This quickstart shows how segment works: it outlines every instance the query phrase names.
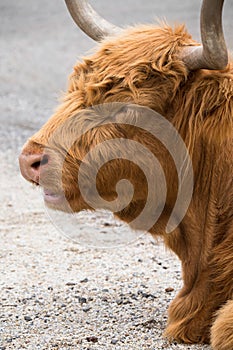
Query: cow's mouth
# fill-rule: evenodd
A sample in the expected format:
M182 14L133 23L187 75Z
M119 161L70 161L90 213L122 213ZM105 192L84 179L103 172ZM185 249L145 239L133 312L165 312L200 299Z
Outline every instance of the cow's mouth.
M64 194L62 193L57 193L45 188L43 190L44 200L46 203L51 204L59 205L64 203L66 199Z

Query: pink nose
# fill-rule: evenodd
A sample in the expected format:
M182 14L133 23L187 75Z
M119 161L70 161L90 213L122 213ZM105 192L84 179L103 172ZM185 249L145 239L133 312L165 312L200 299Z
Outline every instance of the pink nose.
M45 154L26 154L22 153L19 157L19 163L21 172L24 178L28 180L37 184L39 184L40 173L42 169L42 167L46 166L46 164L48 164L49 159L47 155Z

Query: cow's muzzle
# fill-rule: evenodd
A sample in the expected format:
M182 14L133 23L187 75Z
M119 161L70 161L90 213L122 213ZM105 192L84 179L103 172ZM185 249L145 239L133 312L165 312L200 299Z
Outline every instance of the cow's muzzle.
M42 170L42 168L47 166L49 162L49 158L48 155L44 154L28 154L22 153L19 157L19 163L21 172L23 177L27 180L38 185L39 185L40 181L40 174Z
M30 153L24 153L23 151L19 157L19 163L21 172L23 177L27 180L37 185L41 185L42 181L43 192L43 196L46 204L55 206L59 206L63 204L65 200L65 196L63 192L54 190L49 188L43 183L42 178L43 173L49 168L49 156L45 154L37 153L34 154Z

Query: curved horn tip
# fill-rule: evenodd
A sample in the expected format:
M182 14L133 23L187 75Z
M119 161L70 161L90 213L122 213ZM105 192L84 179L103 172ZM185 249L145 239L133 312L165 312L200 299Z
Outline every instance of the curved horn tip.
M224 36L223 28L222 23L222 16L223 6L224 0L203 0L202 6L201 17L201 34L203 46L195 47L191 46L189 47L183 48L183 52L180 56L186 65L190 70L198 69L202 69L221 70L225 69L228 64L228 52Z
M68 9L73 19L80 29L86 33L91 38L96 41L100 41L106 37L120 33L121 29L107 21L98 14L92 7L87 0L65 0Z

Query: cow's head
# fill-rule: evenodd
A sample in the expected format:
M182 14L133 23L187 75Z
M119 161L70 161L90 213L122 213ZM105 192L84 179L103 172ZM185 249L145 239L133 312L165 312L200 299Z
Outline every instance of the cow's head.
M201 70L218 70L226 68L228 56L222 29L221 18L223 1L213 0L203 2L201 18L202 28L202 45L197 44L186 31L183 26L178 26L174 29L166 25L156 26L138 26L122 30L110 24L98 16L86 1L66 0L67 6L78 26L94 39L101 42L96 53L76 65L69 79L69 86L63 102L56 112L40 131L30 138L24 147L20 156L20 165L23 176L34 184L40 184L44 189L44 197L47 205L56 209L67 210L65 197L74 212L90 208L80 193L77 180L80 164L87 153L99 144L110 139L128 139L143 143L163 164L167 180L171 185L167 195L168 204L167 211L174 204L177 193L177 174L169 154L162 144L142 129L124 125L124 115L131 115L132 119L138 117L133 105L145 106L159 113L178 128L182 135L191 124L182 108L187 100L186 92L191 90L194 82L200 78ZM129 179L135 186L130 213L126 215L129 221L144 207L148 189L145 185L145 176L136 165L123 159L117 159L109 162L99 170L96 186L101 196L108 201L116 199L116 184L123 178ZM92 109L90 107L113 103L113 109L108 117L101 107ZM119 123L112 123L113 114L121 119Z

